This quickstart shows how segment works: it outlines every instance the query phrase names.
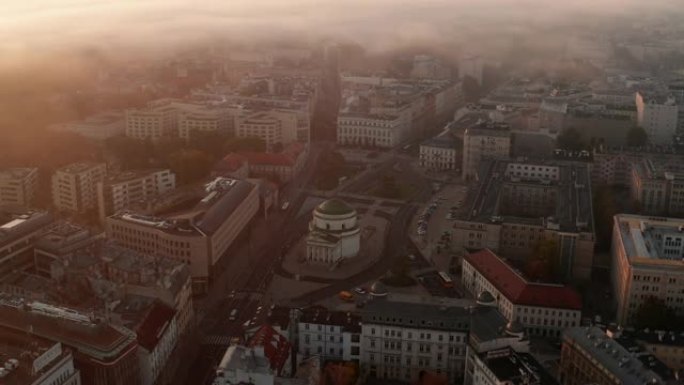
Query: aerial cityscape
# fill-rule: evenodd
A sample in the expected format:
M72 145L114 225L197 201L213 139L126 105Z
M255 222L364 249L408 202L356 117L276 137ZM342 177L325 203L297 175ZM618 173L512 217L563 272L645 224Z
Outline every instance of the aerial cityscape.
M0 6L0 385L684 385L684 0L577 0L566 4L541 0L375 0L232 0L8 1Z

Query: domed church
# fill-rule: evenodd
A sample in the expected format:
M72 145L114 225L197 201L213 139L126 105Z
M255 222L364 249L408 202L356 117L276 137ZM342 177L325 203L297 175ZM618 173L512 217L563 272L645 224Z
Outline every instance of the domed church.
M313 217L309 225L309 234L306 240L307 263L334 265L344 259L356 257L360 249L360 230L356 210L344 202L338 199L330 199L317 206L313 212Z

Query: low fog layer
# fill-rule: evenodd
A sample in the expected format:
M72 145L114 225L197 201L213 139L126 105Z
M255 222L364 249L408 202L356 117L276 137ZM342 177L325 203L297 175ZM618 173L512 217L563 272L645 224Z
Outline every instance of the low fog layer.
M151 45L161 46L170 43L184 43L218 37L242 41L277 37L314 41L329 38L340 38L363 42L369 49L381 49L387 45L395 46L413 42L449 40L465 33L495 29L509 31L513 28L597 22L596 18L614 20L631 14L647 17L682 8L678 0L657 0L646 2L635 0L577 0L562 2L545 0L423 0L410 2L398 0L211 0L199 1L177 0L121 0L116 2L89 0L29 0L24 2L6 1L0 4L0 50L18 53L33 49L58 49L75 44L108 47Z

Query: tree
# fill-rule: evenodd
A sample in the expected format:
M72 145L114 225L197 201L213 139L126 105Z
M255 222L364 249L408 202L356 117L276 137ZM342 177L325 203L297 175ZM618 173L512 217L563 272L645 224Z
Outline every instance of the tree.
M124 136L109 137L105 142L105 149L116 158L120 162L121 166L124 170L136 169L148 167L149 165L150 158L153 154L151 150L151 143L145 141Z
M215 159L217 159L224 155L224 143L226 140L225 134L208 131L191 131L188 143L189 146L210 155Z
M558 249L558 243L552 239L542 239L535 244L533 251L533 255L527 259L525 269L527 277L532 280L550 281L559 276L560 273L559 269L560 265Z
M626 135L625 141L628 146L637 147L643 146L647 144L648 138L647 134L643 128L636 126L632 126L629 130Z
M633 323L636 328L641 329L646 328L660 330L671 330L678 325L675 321L676 315L672 309L667 307L664 301L658 298L652 296L649 297L642 303L634 314Z
M587 144L585 139L581 133L576 129L571 127L562 131L558 136L556 140L556 144L558 148L565 150L572 151L578 151L587 149Z
M213 164L212 158L207 154L195 149L186 149L173 153L169 158L169 165L171 169L177 176L180 184L185 184L194 182L206 177L209 173Z
M378 195L385 198L398 198L400 195L400 190L396 182L396 179L391 175L386 175L381 178L381 183L378 189Z

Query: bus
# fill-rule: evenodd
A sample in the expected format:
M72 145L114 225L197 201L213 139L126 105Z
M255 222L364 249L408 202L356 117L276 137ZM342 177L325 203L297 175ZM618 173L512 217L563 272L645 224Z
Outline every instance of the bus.
M448 274L442 271L438 272L439 277L442 283L442 286L446 288L453 288L454 286L453 280L451 278Z

